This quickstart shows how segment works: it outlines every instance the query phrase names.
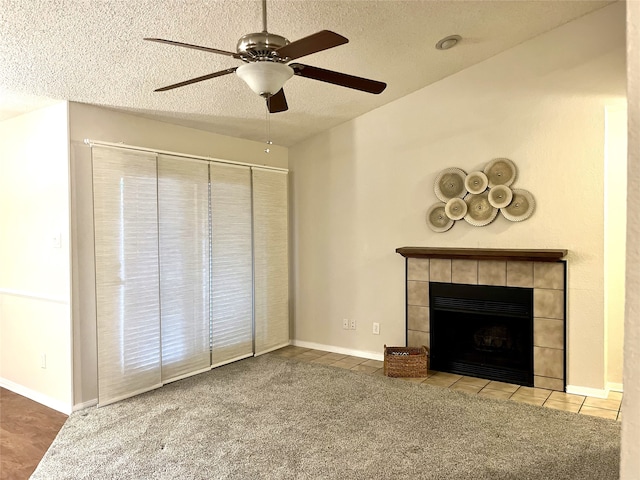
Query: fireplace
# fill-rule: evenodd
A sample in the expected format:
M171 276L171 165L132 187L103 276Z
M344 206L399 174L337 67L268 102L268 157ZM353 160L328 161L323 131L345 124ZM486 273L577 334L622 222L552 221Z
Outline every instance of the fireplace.
M533 386L533 289L527 288L455 284L431 282L429 286L430 324L430 360L432 370L448 372L529 386Z
M515 374L508 369L525 370L527 361L533 364L533 386L551 390L564 391L566 384L566 304L567 250L536 250L414 247L402 247L395 250L406 259L406 346L426 346L430 351L430 369L451 371L464 363L467 369L470 357L481 365L465 375L494 379L493 368L501 368L502 381L531 385L530 372L525 380L508 380L509 376ZM490 325L487 317L479 311L496 307L490 301L472 307L473 312L455 312L453 324L448 321L432 327L431 308L432 288L438 289L438 283L455 287L472 287L504 287L508 288L507 302L500 300L500 309L514 309L514 315L489 315L495 323ZM528 306L533 325L525 326L530 320L525 321L519 309L527 307L504 305L513 301L518 304L516 291L526 291L532 306ZM449 346L453 345L453 352L438 352L438 336L453 337L455 333L456 340L449 339ZM530 354L515 355L524 351L521 347L527 336L519 328L530 332L528 343L532 349L532 361ZM494 360L487 362L485 356L480 358L483 342L485 350L493 350ZM435 291L435 296L440 298L438 302L450 302L452 295ZM462 297L466 306L478 300L473 293L470 298ZM461 340L460 332L465 329L469 330ZM448 310L465 310L457 306ZM445 366L438 367L438 362L444 362ZM447 310L438 305L436 310ZM480 322L482 327L474 329ZM463 348L472 351L464 353ZM453 298L460 299L456 293Z

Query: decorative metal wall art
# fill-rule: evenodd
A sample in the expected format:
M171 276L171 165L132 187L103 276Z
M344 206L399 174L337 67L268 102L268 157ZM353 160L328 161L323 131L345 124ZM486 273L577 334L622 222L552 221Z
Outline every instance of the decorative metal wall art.
M517 172L516 166L511 160L504 158L499 158L493 160L486 165L484 172L487 176L488 180L488 186L491 188L497 185L501 185L510 186L515 180Z
M474 226L485 226L492 222L496 217L498 213L498 209L491 205L488 198L488 193L485 192L480 194L470 194L465 197L465 201L468 207L467 213L464 217L465 221Z
M486 189L488 185L488 179L484 172L480 171L475 171L477 172L472 172L466 176L465 181L465 186L469 193L474 194L479 194L483 193Z
M463 218L467 213L468 208L466 202L461 198L453 198L446 203L445 208L445 212L446 216L452 220L459 220Z
M448 168L439 173L435 181L434 190L437 198L444 202L446 202L453 198L462 198L467 194L467 190L465 186L465 181L466 173L462 170L458 168Z
M430 207L427 213L427 222L433 231L438 232L444 232L450 229L453 225L454 221L447 216L445 210L446 204L442 202L438 202Z
M507 158L498 158L489 162L482 171L475 171L468 174L460 168L446 168L437 175L434 185L435 196L441 201L434 204L428 209L426 217L428 226L434 231L440 233L449 230L455 222L462 219L474 226L484 226L490 224L497 216L499 211L507 220L515 222L526 220L534 213L535 201L533 195L526 190L510 188L517 176L517 170L515 164Z
M522 189L513 189L513 198L509 205L502 209L501 210L503 215L510 221L522 221L528 219L533 213L535 206L535 201L531 193Z

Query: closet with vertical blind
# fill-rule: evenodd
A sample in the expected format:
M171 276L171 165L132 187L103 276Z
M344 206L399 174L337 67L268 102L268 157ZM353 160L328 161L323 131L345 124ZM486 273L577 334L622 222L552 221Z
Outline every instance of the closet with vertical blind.
M258 167L110 145L92 144L95 252L98 379L98 405L103 406L224 364L276 349L289 344L287 171L282 169Z

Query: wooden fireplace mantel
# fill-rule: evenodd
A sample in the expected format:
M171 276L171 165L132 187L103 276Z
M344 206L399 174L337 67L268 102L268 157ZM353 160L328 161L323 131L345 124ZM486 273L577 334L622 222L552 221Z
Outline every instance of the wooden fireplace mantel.
M536 250L522 249L488 249L466 248L448 248L426 247L401 247L396 249L396 252L407 258L429 258L452 259L485 260L501 260L524 261L547 262L555 262L563 259L567 254L567 250L561 249L540 249Z

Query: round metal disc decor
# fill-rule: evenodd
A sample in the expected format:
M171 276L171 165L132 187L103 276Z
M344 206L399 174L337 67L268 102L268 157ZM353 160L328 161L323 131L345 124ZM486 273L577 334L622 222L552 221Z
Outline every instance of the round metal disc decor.
M426 216L426 220L429 227L435 232L441 233L446 231L450 229L453 225L454 221L447 217L445 210L445 203L438 202L430 207L427 212Z
M526 220L533 214L535 207L535 201L533 195L528 191L520 189L513 189L513 198L510 204L506 207L501 209L502 215L508 220L516 222Z
M446 203L445 208L445 215L452 220L460 220L466 215L467 211L467 204L463 199L459 198L453 198Z
M513 197L513 193L511 189L504 185L497 185L489 190L488 195L488 199L490 204L494 207L499 208L503 208L508 206L511 202Z
M497 215L498 209L491 205L488 200L488 193L481 194L473 194L469 195L464 199L467 204L467 213L464 217L465 221L474 226L483 226L487 225L493 221Z
M468 174L465 179L465 186L468 191L473 194L478 194L483 193L486 189L488 185L488 179L484 172L480 171L476 171Z
M435 196L444 203L453 198L463 198L467 193L467 192L464 182L466 175L464 171L458 168L448 168L441 171L436 178L434 186Z
M510 160L506 158L497 158L488 163L484 169L484 173L487 175L488 181L488 186L492 188L497 185L501 185L510 186L515 180L517 172L515 164Z

